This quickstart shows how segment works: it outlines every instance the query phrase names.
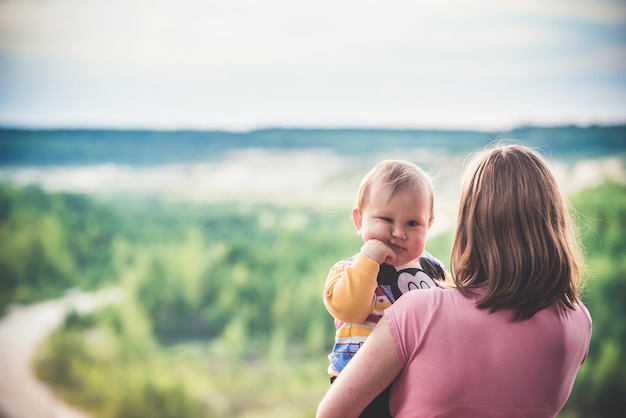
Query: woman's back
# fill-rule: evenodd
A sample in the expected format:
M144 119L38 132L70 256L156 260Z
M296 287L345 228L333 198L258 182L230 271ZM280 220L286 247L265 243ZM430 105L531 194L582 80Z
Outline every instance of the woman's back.
M350 404L359 411L392 381L390 410L396 418L419 417L530 417L535 418L554 417L565 403L571 391L577 371L587 355L591 334L591 317L580 301L582 257L580 244L568 206L548 165L540 154L530 148L516 145L495 145L473 155L466 167L462 182L457 223L450 260L454 288L422 290L405 294L395 304L388 308L366 342L324 398L318 410L318 418L343 418L351 414Z
M404 369L395 381L391 396L390 411L397 417L425 417L442 416L475 417L554 417L564 405L571 391L575 376L586 355L591 331L591 319L584 305L575 311L554 305L538 312L529 320L513 322L511 310L504 310L493 313L475 307L475 300L467 298L454 289L434 289L406 294L385 313L400 362Z

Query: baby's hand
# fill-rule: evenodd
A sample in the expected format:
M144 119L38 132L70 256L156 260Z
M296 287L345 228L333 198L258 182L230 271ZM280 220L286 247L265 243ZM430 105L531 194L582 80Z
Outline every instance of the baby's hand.
M392 264L395 260L395 254L391 248L383 242L376 239L372 239L365 242L361 249L361 253L374 260L379 264Z

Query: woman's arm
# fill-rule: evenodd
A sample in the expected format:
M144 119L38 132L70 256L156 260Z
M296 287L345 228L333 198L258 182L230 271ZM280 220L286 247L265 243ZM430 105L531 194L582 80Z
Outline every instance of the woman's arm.
M368 404L392 382L402 369L401 365L397 358L392 338L386 319L383 317L376 326L363 345L334 382L318 406L316 418L343 418L358 417Z

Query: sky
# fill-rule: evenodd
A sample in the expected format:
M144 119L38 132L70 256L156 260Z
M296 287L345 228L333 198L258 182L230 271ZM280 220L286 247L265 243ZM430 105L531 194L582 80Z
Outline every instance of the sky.
M106 0L0 0L0 126L45 128L202 129L246 130L271 127L326 127L474 129L506 129L522 125L603 124L626 123L626 0L440 0L436 1L362 0Z

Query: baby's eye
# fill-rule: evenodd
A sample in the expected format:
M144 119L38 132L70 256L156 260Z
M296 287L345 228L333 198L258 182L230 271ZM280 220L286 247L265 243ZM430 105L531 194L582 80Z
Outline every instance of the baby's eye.
M393 223L393 220L391 218L385 217L381 217L380 219L384 221L389 223Z
M407 225L410 227L415 227L419 226L419 222L414 220L412 220L407 223Z

